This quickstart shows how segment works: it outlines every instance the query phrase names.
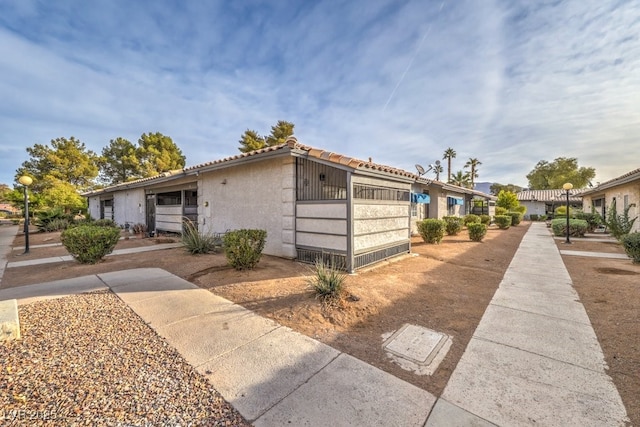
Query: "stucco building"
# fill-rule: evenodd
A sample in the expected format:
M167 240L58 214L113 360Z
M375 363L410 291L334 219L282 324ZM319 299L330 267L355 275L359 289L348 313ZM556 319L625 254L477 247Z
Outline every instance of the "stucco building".
M615 200L617 213L622 214L625 209L629 207L629 217L633 218L638 216L640 212L638 208L640 205L640 169L636 169L611 180L599 184L595 187L587 190L581 193L584 212L590 212L593 208L605 219L607 219L607 212ZM634 224L632 231L640 231L640 217Z
M409 251L412 225L412 211L419 203L412 204L412 193L434 192L434 198L428 203L422 203L422 216L441 217L447 214L464 214L470 197L481 193L427 180L407 171L354 158L299 144L292 136L283 144L189 167L87 193L90 215L95 218L111 218L120 225L142 223L151 231L181 232L184 218L190 219L204 232L223 233L229 230L245 228L259 228L267 231L265 254L311 262L318 257L331 255L351 271ZM451 207L447 204L449 199L455 200ZM433 210L424 208L425 204L433 206Z

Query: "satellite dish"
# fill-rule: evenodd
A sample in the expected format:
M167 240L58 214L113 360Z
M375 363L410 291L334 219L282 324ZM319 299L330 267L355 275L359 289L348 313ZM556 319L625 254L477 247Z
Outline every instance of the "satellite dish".
M441 163L440 160L436 160L435 162L436 166L440 166Z
M415 166L417 170L419 175L422 175L426 173L424 169L421 165L417 164Z

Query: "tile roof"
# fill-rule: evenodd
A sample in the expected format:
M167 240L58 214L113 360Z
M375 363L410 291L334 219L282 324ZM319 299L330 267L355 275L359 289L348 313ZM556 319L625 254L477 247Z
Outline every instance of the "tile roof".
M630 182L638 180L640 181L640 168L638 168L613 179L607 181L599 184L596 187L585 190L585 194L590 194L620 185Z
M415 173L401 169L355 158L305 145L299 143L295 137L291 136L283 144L272 146L211 161L160 174L156 176L119 184L84 194L86 196L119 189L138 186L155 181L162 181L163 178L170 179L174 177L194 174L203 169L207 169L212 166L221 165L234 161L238 161L268 153L276 153L282 150L296 153L301 156L306 156L314 158L361 171L386 174L425 183L435 183L442 186L455 187L463 192L486 196L485 194L471 189L466 189L437 181L428 180Z
M516 193L517 199L519 201L528 201L551 202L566 200L566 192L562 189L549 189L545 190L524 190ZM578 189L570 190L570 202L579 202L582 200L581 196L582 190Z

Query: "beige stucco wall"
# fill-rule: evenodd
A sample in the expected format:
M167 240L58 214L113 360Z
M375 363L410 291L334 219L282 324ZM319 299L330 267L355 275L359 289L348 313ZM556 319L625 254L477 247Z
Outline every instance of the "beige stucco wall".
M295 191L295 174L294 159L290 157L268 159L258 162L244 164L233 167L200 174L198 182L198 217L200 229L209 232L224 232L228 230L247 228L263 229L267 231L267 239L264 254L292 258L296 256L294 241Z
M393 246L409 241L410 233L409 217L410 213L410 202L393 200L370 200L353 198L353 251L355 255L387 246ZM406 191L411 191L411 183L396 182L374 178L354 175L352 179L354 185L361 184L390 188Z
M616 208L618 215L623 214L624 210L624 198L628 195L628 205L635 205L630 208L628 213L630 218L638 217L640 214L640 181L636 181L607 189L602 192L597 193L583 197L583 212L591 212L593 201L604 197L606 210L608 212L615 197L616 200ZM635 222L632 231L640 231L640 217Z

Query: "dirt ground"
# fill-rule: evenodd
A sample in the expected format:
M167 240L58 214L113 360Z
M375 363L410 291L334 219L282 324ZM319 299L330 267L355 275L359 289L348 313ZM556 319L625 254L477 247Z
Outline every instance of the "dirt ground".
M113 256L96 265L82 265L71 262L5 269L1 287L10 287L123 269L145 267L160 267L291 328L363 360L436 395L440 395L481 318L528 227L526 222L506 230L490 228L484 242L469 242L466 231L457 236L446 236L441 245L429 245L414 237L412 243L412 253L346 278L349 297L342 308L327 312L309 289L306 281L312 272L311 266L264 255L256 270L240 272L228 268L223 254L190 255L180 248L121 256ZM637 392L640 388L640 291L640 266L625 260L562 256L601 343L613 377L634 425L640 425L640 401ZM399 367L382 351L383 335L394 332L406 323L417 324L450 335L454 343L438 369L432 376L420 376ZM31 254L22 256L23 237L20 232L14 243L15 250L9 257L8 262L67 254L63 247L33 248L37 244L59 242L59 233L31 234ZM569 249L618 253L624 253L619 244L576 240ZM173 238L161 236L157 239L137 239L121 240L116 249L169 242ZM567 245L557 240L560 249L567 249Z

